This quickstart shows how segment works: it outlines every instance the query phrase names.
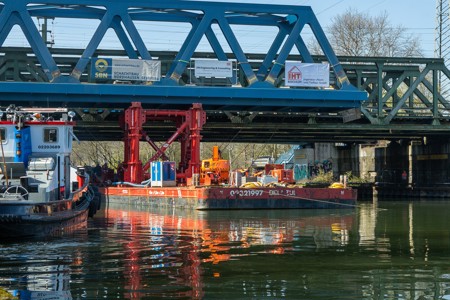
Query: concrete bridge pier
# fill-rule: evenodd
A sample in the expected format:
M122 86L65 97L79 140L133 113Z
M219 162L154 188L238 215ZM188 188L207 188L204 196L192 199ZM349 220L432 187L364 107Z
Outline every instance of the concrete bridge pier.
M375 157L375 181L380 183L407 186L411 181L411 169L409 156L410 150L410 142L407 140L400 140L398 141L391 141L384 147L375 147L374 151Z
M360 176L367 178L368 174L372 174L374 183L376 181L374 193L385 198L400 197L404 198L415 197L425 198L446 197L450 196L450 162L449 158L450 148L450 138L425 138L421 141L414 140L380 141L375 146L371 145L360 145L360 153L359 157L360 167Z
M450 168L450 162L449 158L450 148L450 138L446 137L440 138L424 138L423 142L413 142L411 146L411 153L410 160L412 168L412 182L413 186L424 187L450 187L450 176L449 172Z

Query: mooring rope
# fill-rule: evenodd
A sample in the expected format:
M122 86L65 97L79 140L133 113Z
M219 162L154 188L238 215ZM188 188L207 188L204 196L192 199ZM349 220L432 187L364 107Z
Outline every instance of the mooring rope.
M319 202L329 204L345 206L356 208L358 207L358 205L343 203L335 202L331 201L323 200L308 198L304 197L287 195L282 195L289 198L308 200L306 201ZM265 191L263 190L264 193L268 193L268 191Z

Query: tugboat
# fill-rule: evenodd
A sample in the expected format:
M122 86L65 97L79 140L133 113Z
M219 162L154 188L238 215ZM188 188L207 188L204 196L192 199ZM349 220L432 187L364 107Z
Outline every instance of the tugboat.
M100 199L97 192L89 185L89 177L81 169L77 171L71 165L70 157L73 139L76 139L73 130L75 113L64 108L52 109L26 108L10 106L4 111L0 111L0 167L1 171L0 188L0 238L37 237L52 236L82 228L87 226L87 218L94 215L100 204Z

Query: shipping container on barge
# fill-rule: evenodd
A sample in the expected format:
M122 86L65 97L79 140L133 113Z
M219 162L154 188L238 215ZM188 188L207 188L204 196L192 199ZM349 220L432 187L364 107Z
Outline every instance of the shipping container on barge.
M202 210L213 209L275 209L354 208L357 200L357 190L340 186L333 188L303 188L292 184L292 170L286 170L272 164L259 179L251 178L257 182L247 182L243 185L229 178L230 170L229 162L221 158L219 148L214 146L212 158L200 160L200 152L201 130L206 121L206 116L200 104L194 104L192 108L186 111L178 110L144 110L140 103L134 102L125 112L121 125L124 130L124 162L119 166L115 183L99 189L107 202L136 203L144 205L167 206ZM144 132L144 125L147 121L158 122L173 121L177 126L176 132L160 147ZM165 152L172 143L177 140L181 143L181 158L178 164L167 159ZM139 159L140 141L145 141L157 152L144 165ZM102 177L101 183L107 182L105 174L94 174L95 178ZM244 179L250 179L243 174Z

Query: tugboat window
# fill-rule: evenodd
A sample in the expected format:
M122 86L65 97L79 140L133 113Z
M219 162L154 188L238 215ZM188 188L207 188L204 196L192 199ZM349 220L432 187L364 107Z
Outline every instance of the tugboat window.
M44 131L44 142L50 143L54 143L57 142L57 129L55 128L45 128Z

